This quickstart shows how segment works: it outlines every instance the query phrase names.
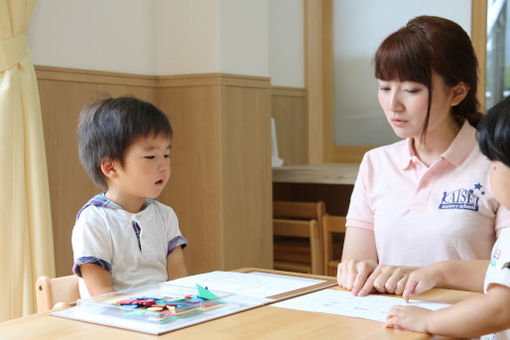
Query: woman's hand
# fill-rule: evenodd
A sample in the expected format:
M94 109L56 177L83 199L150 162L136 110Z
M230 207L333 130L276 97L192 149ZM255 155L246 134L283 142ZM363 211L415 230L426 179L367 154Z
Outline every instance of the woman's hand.
M350 289L354 295L363 296L375 291L382 293L401 295L403 292L410 274L415 269L410 267L402 267L377 264L372 260L357 261L353 260L350 260L339 263L337 274L337 279L340 286L346 289Z
M412 306L393 306L388 313L386 320L385 327L390 328L402 329L414 331L428 333L426 320L428 315L432 313L433 311L418 307Z
M351 290L354 295L358 295L358 293L365 283L370 274L374 271L377 266L376 262L372 260L347 260L339 263L337 270L337 279L339 286L346 289Z

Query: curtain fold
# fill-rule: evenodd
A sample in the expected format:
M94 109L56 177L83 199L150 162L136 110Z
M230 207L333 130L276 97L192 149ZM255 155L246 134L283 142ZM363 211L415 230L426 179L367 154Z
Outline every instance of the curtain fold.
M35 0L0 0L0 205L3 211L0 215L0 266L1 270L0 281L0 321L29 314L35 311L35 282L40 275L54 277L55 272L49 188L40 102L36 76L26 41L26 34Z

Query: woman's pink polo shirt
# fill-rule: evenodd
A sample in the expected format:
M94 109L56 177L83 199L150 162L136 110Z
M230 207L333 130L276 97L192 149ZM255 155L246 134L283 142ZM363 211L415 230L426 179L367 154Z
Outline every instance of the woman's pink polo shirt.
M373 230L379 259L379 263L391 265L424 266L441 260L456 260L489 259L498 229L510 226L510 212L496 201L489 187L489 176L490 162L479 150L476 140L476 130L466 121L450 146L435 163L428 168L418 159L413 149L411 139L407 139L390 145L377 148L366 153L362 162L351 198L346 226Z

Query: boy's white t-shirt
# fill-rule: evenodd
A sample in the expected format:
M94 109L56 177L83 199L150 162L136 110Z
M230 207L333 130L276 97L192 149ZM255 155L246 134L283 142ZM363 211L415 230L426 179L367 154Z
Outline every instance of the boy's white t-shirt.
M79 213L72 234L72 243L75 266L72 271L80 276L79 265L85 263L91 263L83 259L98 259L105 262L106 269L110 269L114 290L120 290L168 280L166 256L177 246L185 247L187 243L180 231L177 217L173 209L152 199L148 199L145 208L137 213L129 213L101 194L95 196ZM82 298L90 296L81 276L79 282L80 294ZM135 222L140 227L139 240L133 226Z
M466 120L450 146L440 157L438 161L427 168L415 154L410 138L405 140L367 152L363 159L351 198L346 224L347 227L363 228L374 232L379 263L400 266L423 266L445 260L461 260L488 259L498 231L510 226L510 212L498 203L489 187L490 162L480 151L476 142L475 130Z
M503 229L493 248L490 263L486 273L484 285L484 291L486 294L490 284L499 284L510 288L510 229L508 228L504 230ZM510 340L510 330L506 330L498 333L483 336L481 339L486 340ZM506 301L505 304L510 304L510 301Z

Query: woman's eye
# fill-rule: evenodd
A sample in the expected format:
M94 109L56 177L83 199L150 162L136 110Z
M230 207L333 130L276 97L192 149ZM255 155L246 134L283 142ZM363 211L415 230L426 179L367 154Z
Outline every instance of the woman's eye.
M421 91L420 89L408 89L404 91L411 94L413 94L417 93Z
M390 90L390 88L388 87L379 87L380 92L381 91L385 91L385 92Z
M164 158L168 158L171 156L169 154L165 154L164 157Z
M153 155L149 155L151 156L146 156L143 158L149 159L153 159L156 157Z

